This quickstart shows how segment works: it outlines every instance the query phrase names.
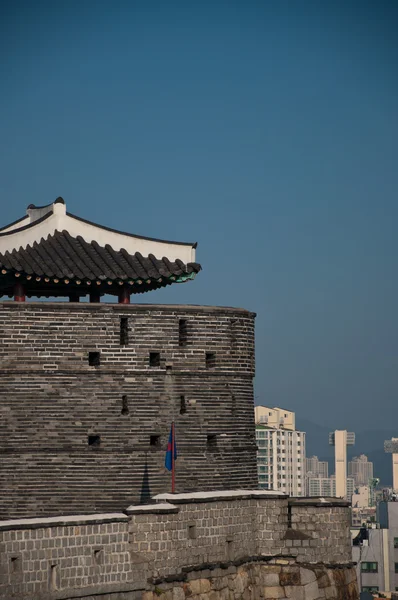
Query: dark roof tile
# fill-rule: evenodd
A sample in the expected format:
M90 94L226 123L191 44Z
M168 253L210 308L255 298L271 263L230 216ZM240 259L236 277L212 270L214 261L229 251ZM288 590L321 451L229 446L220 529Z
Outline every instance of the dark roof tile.
M166 256L159 260L151 253L147 258L138 252L130 254L124 249L117 251L107 244L104 248L95 241L88 243L81 237L73 238L67 231L57 232L45 239L26 248L0 254L0 268L30 275L75 279L102 280L108 279L113 281L130 279L137 280L157 280L164 278L178 277L199 272L202 267L197 263L191 263L185 264L178 259L172 263Z

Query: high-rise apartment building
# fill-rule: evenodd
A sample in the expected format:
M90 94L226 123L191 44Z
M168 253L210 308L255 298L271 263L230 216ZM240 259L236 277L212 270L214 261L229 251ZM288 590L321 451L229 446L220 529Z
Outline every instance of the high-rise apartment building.
M358 457L354 457L348 464L348 476L353 478L356 486L368 486L371 479L373 479L373 463L368 460L367 456L362 454Z
M306 472L308 477L311 474L312 477L319 477L328 478L328 461L320 461L317 456L313 456L306 459Z
M305 487L305 432L295 431L295 413L281 408L270 408L263 406L255 407L256 437L258 452L258 471L260 488L266 489L279 490L292 496L304 496L306 492Z
M266 425L271 428L288 430L295 431L295 413L281 408L271 408L263 406L255 406L255 420L257 424Z
M336 487L335 496L342 498L346 498L350 497L347 488L347 445L354 445L355 441L355 433L349 432L345 430L337 430L329 434L329 444L335 446L335 469Z
M321 477L307 477L307 496L316 496L337 497L336 488L336 478L333 476L327 478ZM351 478L347 478L346 483L346 497L350 499L354 491L354 480Z
M317 456L313 456L306 459L306 495L310 496L323 495L330 495L330 494L320 490L324 488L324 485L319 481L320 479L328 481L328 465L327 461L320 461ZM312 483L310 484L310 479Z

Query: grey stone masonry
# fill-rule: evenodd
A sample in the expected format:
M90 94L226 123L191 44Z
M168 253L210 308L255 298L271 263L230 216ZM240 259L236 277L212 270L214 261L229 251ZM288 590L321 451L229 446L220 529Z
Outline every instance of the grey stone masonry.
M228 488L257 489L256 453L253 402L254 353L254 314L242 309L192 306L133 305L45 302L0 302L0 367L1 371L0 412L0 519L121 510L132 503L146 502L152 495L170 490L170 474L164 469L164 459L171 423L174 418L178 453L176 468L176 492Z
M260 561L272 565L272 560L278 558L278 569L268 570L269 575L284 572L283 564L305 569L296 583L302 587L310 583L304 577L306 565L312 565L311 569L340 569L343 574L340 584L332 577L327 585L333 586L352 582L345 579L344 570L351 570L351 547L349 539L349 504L333 500L297 506L286 497L248 490L234 493L175 495L171 504L160 497L156 504L131 506L124 513L71 516L0 521L0 600L16 599L55 600L85 597L99 598L108 593L110 599L137 599L137 594L160 587L164 581L182 581L199 576L194 574L203 570L201 577L208 578L216 574L226 576L236 572L236 565ZM286 588L297 584L287 576L267 579L269 585ZM274 598L264 592L262 598ZM330 523L336 524L331 533ZM307 596L297 595L303 600ZM314 523L314 529L307 526Z
M336 568L328 568L323 564L311 565L299 565L292 559L287 560L277 558L269 561L248 562L244 564L232 565L227 569L206 569L202 571L188 572L186 581L166 581L154 586L152 590L143 594L142 600L203 600L359 600L359 593L355 570L352 565L341 565Z

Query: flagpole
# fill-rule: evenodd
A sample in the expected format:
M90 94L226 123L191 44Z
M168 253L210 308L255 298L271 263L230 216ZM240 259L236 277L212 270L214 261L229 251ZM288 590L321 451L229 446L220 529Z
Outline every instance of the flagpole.
M172 493L175 493L175 443L175 425L173 420L172 422Z

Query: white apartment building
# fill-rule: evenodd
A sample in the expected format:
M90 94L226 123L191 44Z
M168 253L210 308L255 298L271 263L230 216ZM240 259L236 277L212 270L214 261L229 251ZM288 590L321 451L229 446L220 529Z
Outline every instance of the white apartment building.
M305 496L305 432L295 431L295 413L281 408L270 408L263 406L255 407L256 436L258 451L258 471L260 488L265 489L279 490L292 496Z
M318 497L322 496L331 497L336 497L336 479L334 475L330 477L307 477L307 492L308 496L314 496ZM351 498L354 491L355 484L353 478L346 478L346 482L347 498Z
M295 413L284 409L275 407L271 408L263 406L255 406L255 420L256 424L262 424L275 429L282 428L285 430L295 431Z

